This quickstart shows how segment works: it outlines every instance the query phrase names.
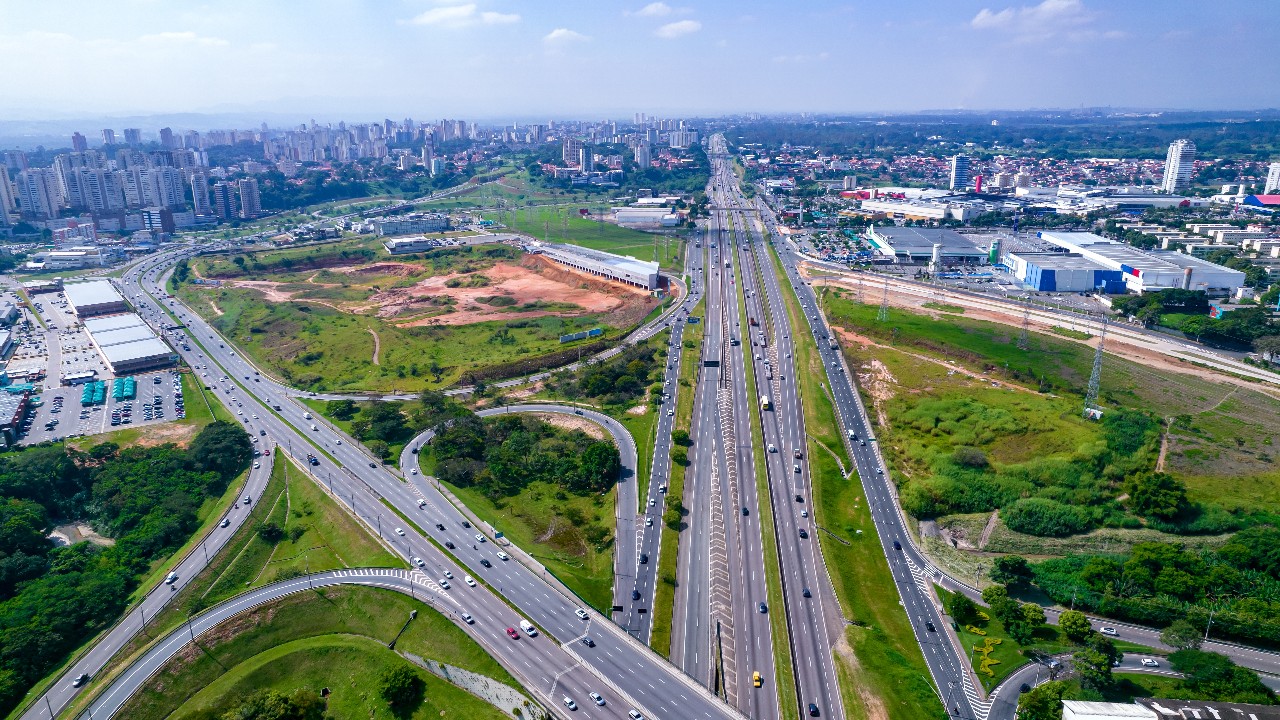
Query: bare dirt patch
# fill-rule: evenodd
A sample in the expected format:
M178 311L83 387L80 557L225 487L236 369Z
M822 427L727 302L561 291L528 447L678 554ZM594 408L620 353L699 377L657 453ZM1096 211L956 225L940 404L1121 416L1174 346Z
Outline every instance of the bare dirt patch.
M578 430L596 440L602 440L606 438L605 430L594 422L583 417L565 415L557 413L530 413L536 418L554 426L571 431Z
M200 430L197 426L190 424L162 423L146 427L146 432L138 438L134 445L140 447L149 447L172 443L185 448Z
M56 526L50 536L59 546L67 546L86 541L102 546L111 546L115 544L115 540L100 535L88 525L83 523L74 523Z
M656 302L645 292L619 284L604 282L596 278L564 269L539 256L526 256L520 264L499 263L483 271L489 283L482 287L448 287L449 281L467 275L453 273L426 279L409 288L399 288L380 293L371 298L373 305L381 306L376 314L382 317L394 316L422 299L447 297L453 300L455 311L443 315L412 321L404 325L460 325L501 318L506 319L552 315L566 316L612 312L616 324L625 326L643 318ZM495 296L509 297L508 309L539 301L576 306L580 310L509 310L480 301Z

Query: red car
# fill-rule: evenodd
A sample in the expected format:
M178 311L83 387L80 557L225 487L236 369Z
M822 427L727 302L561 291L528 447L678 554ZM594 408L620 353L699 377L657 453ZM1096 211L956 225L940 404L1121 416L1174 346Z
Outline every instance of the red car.
M506 632L509 637L514 640L518 640L520 636L518 632L512 627L506 628Z

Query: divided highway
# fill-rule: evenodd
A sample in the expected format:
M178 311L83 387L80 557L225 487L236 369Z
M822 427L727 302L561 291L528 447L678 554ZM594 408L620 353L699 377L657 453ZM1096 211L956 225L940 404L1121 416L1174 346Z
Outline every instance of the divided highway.
M608 620L588 611L580 618L577 604L520 562L501 560L490 544L443 496L425 482L404 483L328 425L317 421L282 388L266 380L211 327L175 299L167 304L180 316L194 345L180 355L212 385L227 407L309 469L313 477L404 559L421 558L422 585L435 593L444 570L472 575L484 582L477 587L458 586L438 592L441 602L472 615L475 623L462 626L493 654L503 659L516 677L549 707L560 709L563 696L575 698L580 708L576 716L623 717L632 706L650 717L735 718L739 715ZM155 298L164 296L160 277L174 261L195 251L186 249L157 256L132 268L121 281L123 289L145 315L157 324L172 324ZM47 706L60 711L78 692L64 673L50 693L31 709ZM504 628L517 626L521 614L544 632L543 637L510 640ZM107 639L127 641L138 629L122 623ZM599 709L585 700L590 691L600 692L610 702ZM83 668L92 675L107 660L105 649L102 657ZM315 454L318 465L307 465L302 456ZM109 709L104 705L93 717L108 717ZM580 641L588 635L594 640L591 647Z

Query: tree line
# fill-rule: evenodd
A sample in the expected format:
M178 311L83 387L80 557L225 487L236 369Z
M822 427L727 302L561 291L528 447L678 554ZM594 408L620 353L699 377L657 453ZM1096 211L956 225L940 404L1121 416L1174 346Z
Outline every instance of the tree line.
M104 442L83 453L56 444L31 447L0 457L0 713L8 713L35 682L56 667L83 642L111 624L127 604L129 596L154 563L182 545L199 526L198 510L207 499L220 496L252 459L252 445L243 428L227 422L214 422L202 429L186 450L173 445L125 448ZM84 542L57 548L48 538L56 523L84 522L115 543L107 546Z

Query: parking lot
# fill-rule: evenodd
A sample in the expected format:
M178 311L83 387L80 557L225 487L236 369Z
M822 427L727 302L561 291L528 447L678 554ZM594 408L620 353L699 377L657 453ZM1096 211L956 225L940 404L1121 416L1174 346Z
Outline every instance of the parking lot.
M132 427L160 423L185 418L185 407L182 399L181 374L175 371L161 371L136 376L136 396L131 399L112 399L109 382L104 402L92 405L81 405L83 386L63 387L46 390L33 397L33 403L41 403L29 416L23 427L25 431L19 435L19 444L36 444L44 441L79 436L87 436Z

